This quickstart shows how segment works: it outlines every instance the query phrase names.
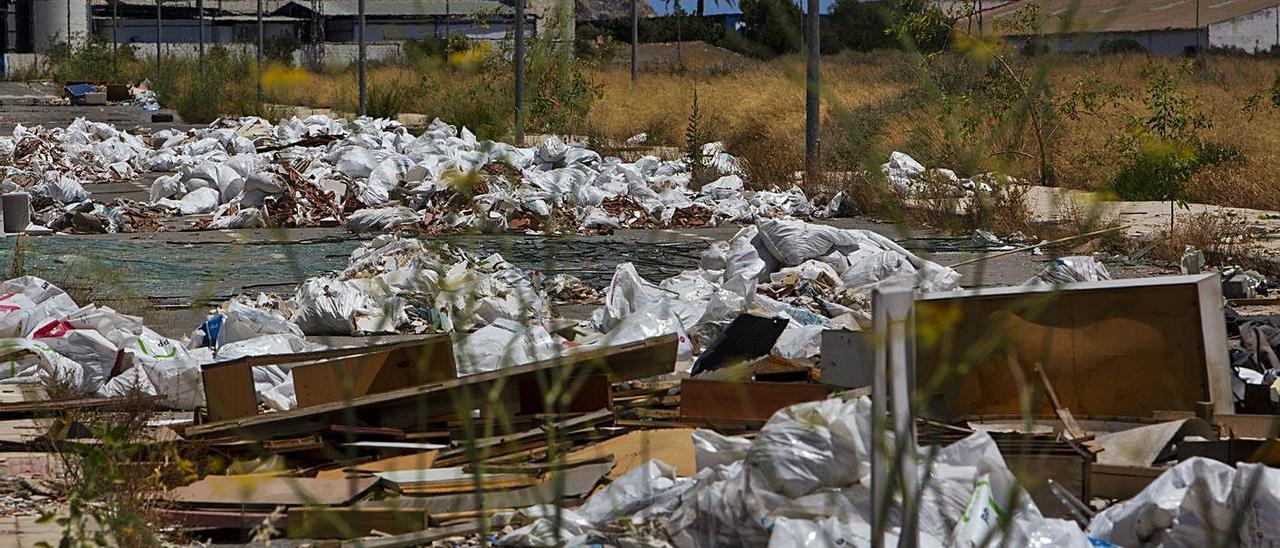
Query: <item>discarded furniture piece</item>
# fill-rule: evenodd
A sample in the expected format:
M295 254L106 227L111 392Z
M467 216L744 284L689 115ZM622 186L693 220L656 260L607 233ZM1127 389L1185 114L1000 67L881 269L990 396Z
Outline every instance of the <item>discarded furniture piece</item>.
M202 375L210 421L217 421L256 415L258 407L252 377L252 367L270 365L291 367L299 407L317 405L456 377L451 340L446 334L423 338L372 346L334 349L290 354L251 356L202 366Z
M565 455L565 459L571 462L589 460L611 459L616 464L608 475L608 479L614 479L652 459L658 459L676 468L680 475L693 476L697 471L692 436L694 428L663 428L650 430L640 430L632 432L587 446Z
M536 378L541 375L562 380L603 373L613 382L650 377L670 372L674 367L677 350L677 335L670 334L618 346L576 351L548 360L471 375L464 377L357 397L347 401L333 402L281 412L231 419L192 427L183 433L190 439L233 435L246 439L269 439L280 436L299 436L322 431L335 424L379 426L410 429L427 425L430 418L469 412L476 404L485 400L485 393L501 381L503 389L518 390L521 378Z
M1056 409L1035 382L1039 363L1061 402L1076 417L1152 417L1155 412L1184 412L1199 415L1231 413L1233 405L1220 284L1216 274L1077 283L1058 286L1022 286L932 294L917 301L918 325L935 336L919 345L917 386L932 387L927 411L936 419L1020 414L1020 391L1031 389L1033 415L1054 416Z
M729 422L734 423L750 422L763 424L778 410L794 404L823 399L829 395L829 389L823 385L793 382L738 382L714 380L684 379L681 384L680 420L713 423Z

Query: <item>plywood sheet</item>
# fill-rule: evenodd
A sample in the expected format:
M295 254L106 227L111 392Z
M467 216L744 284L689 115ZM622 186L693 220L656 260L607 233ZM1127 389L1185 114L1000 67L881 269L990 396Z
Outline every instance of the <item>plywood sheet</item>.
M378 482L376 478L341 479L247 476L209 476L186 486L176 488L166 492L165 499L194 506L264 506L341 505L355 500L369 491Z
M652 459L658 459L676 468L679 476L694 476L697 471L694 455L692 436L693 428L678 428L676 429L642 430L633 432L579 449L566 455L568 460L599 458L611 455L615 458L615 465L608 475L609 479L614 479Z
M739 422L765 422L778 410L794 404L823 399L830 393L824 385L803 383L755 382L742 382L690 379L684 379L681 385L680 418L688 420Z

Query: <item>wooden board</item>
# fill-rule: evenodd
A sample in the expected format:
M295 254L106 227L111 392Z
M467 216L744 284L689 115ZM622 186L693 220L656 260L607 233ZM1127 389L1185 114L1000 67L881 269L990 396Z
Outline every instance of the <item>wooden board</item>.
M554 384L539 383L537 378L531 376L520 379L518 388L520 395L520 413L526 415L554 412L559 413L586 413L614 407L611 395L612 386L607 375L590 375L561 383L556 392L559 396L558 401L559 405L551 410L547 410L545 404L546 388L554 387Z
M306 407L404 388L436 381L457 378L451 339L447 336L437 336L410 343L400 343L391 348L346 356L296 363L291 370L299 407Z
M430 527L428 512L420 509L387 507L357 508L294 507L288 509L286 531L289 539L349 539L367 536L374 530L388 534L400 534L421 531Z
M650 377L669 372L674 368L678 338L671 334L617 346L576 352L554 359L467 376L457 379L360 397L348 402L335 402L281 412L223 421L188 428L183 434L188 438L235 436L245 439L268 439L280 436L296 436L327 430L331 424L372 425L418 431L429 430L433 418L465 411L478 402L487 401L486 393L497 386L517 385L521 377L543 375L570 378L604 373L613 382Z
M658 459L676 468L679 476L694 476L697 471L692 438L693 428L640 430L585 447L564 456L567 460L600 458L610 455L614 457L615 465L607 477L614 479L652 459Z
M202 367L202 379L205 393L206 405L210 420L215 421L246 417L256 415L258 411L257 396L253 381L251 367L248 361L237 360L228 362L209 364Z
M209 417L212 422L234 419L258 415L257 397L252 380L252 367L268 365L294 366L313 365L334 361L352 362L346 358L356 356L367 356L363 359L354 359L358 363L369 363L369 355L390 354L395 353L399 356L416 355L419 347L427 349L426 356L430 357L428 372L440 379L454 377L450 338L440 335L418 339L358 347L339 348L297 353L248 356L233 360L204 365L201 369ZM319 368L316 375L303 374L305 386L314 387L313 379L321 378ZM439 354L442 343L448 345L448 364ZM309 389L308 398L318 389ZM339 383L334 385L338 390L343 385ZM303 397L299 392L300 403ZM383 383L393 382L389 379Z
M234 506L275 506L336 505L347 504L365 494L379 481L375 478L341 479L329 479L286 477L243 476L208 476L196 482L167 491L164 495L165 500L197 507Z
M1048 415L1055 411L1036 381L1035 364L1042 364L1064 407L1079 419L1098 416L1150 417L1157 411L1197 411L1199 402L1210 402L1215 413L1231 412L1232 404L1220 287L1217 274L1070 284L1060 287L1021 287L933 294L917 301L917 331L933 334L918 345L917 384L941 387L930 395L928 414L945 421L960 415L1019 415L1021 390L1033 392L1033 415Z
M679 417L683 420L742 422L747 421L766 421L778 410L794 404L824 399L829 395L829 389L823 385L804 383L754 382L742 382L690 379L684 379L681 384L681 403Z

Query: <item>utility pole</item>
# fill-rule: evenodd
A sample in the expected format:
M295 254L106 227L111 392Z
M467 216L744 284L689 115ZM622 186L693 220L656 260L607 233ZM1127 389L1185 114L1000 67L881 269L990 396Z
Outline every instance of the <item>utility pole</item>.
M199 38L198 39L198 60L199 70L203 75L204 71L205 40L204 0L196 0L196 5L198 21Z
M156 0L156 32L157 34L155 42L156 52L156 77L157 81L160 79L162 71L162 53L161 49L162 27L161 0Z
M367 56L366 33L366 0L358 0L358 79L359 97L358 114L364 117L367 113Z
M264 37L263 14L263 0L257 0L256 11L257 35L256 60L256 72L255 77L257 102L262 103L264 99L262 83L262 78L264 58Z
M806 83L805 167L806 177L814 178L818 175L819 163L819 119L820 115L819 104L820 70L819 60L820 50L819 34L820 12L820 0L808 0L808 11L806 39L807 50Z
M524 36L525 14L525 0L515 0L514 54L515 76L515 136L516 146L523 146L524 132L524 87L525 69L524 65L525 49Z
M637 82L638 74L637 47L638 49L638 4L637 0L631 0L630 6L631 10L631 43L630 58L631 80L633 85Z
M71 4L72 0L67 0L66 5L66 22L67 32L66 37L67 43L70 47L72 44L72 27Z

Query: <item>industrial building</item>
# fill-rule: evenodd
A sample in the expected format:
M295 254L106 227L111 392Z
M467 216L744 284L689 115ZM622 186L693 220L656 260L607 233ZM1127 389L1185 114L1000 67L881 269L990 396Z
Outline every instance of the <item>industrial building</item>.
M1267 51L1280 44L1280 3L1275 0L1020 0L985 9L969 18L962 18L956 25L985 34L1001 34L1015 44L1024 45L1034 40L1063 51L1084 52L1096 51L1112 46L1130 48L1136 45L1151 53L1173 55L1211 48L1235 49L1251 53ZM1042 21L1040 34L1028 34L1025 29L1008 28L1021 9L1037 4Z

